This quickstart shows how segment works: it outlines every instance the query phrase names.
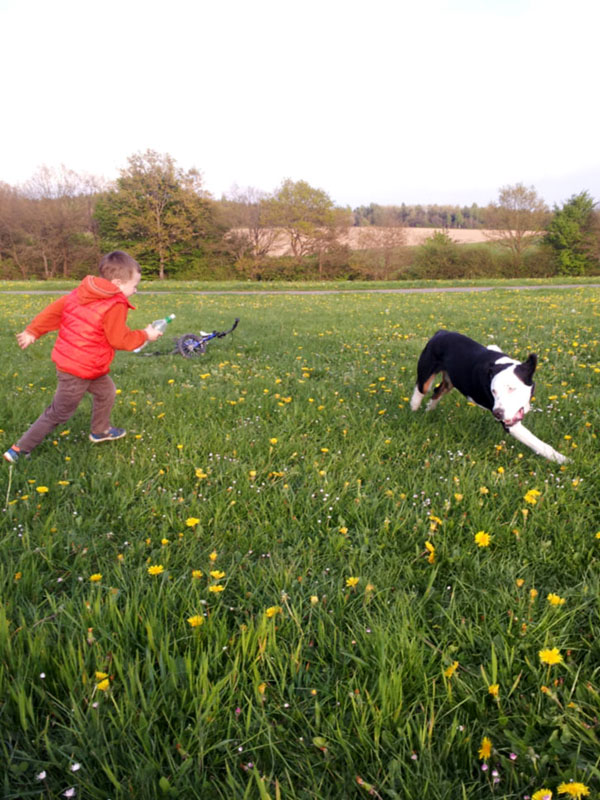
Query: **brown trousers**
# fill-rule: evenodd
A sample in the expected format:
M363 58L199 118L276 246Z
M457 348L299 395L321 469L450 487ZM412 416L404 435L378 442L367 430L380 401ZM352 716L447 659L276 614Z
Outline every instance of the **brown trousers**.
M19 440L16 445L24 452L31 452L56 426L67 421L72 417L84 396L88 391L92 396L93 401L91 423L91 432L95 434L106 433L110 427L110 415L115 401L116 389L114 382L108 374L93 380L85 379L57 370L58 386L52 402Z

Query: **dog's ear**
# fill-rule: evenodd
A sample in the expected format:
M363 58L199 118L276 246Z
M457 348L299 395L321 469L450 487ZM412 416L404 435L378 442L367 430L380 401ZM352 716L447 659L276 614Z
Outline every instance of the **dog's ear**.
M533 385L533 377L537 364L537 354L531 353L526 361L515 367L515 375L527 385Z

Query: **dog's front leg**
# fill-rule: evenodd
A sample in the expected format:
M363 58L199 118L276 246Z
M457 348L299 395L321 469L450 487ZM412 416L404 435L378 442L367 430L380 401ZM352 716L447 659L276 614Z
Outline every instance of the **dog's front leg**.
M533 450L537 454L542 456L549 460L554 461L561 464L568 463L569 459L538 438L519 422L508 428L509 433L518 440Z

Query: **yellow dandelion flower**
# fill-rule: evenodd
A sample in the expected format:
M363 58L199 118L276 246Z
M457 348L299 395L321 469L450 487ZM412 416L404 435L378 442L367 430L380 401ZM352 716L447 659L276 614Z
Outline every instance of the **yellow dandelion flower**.
M89 580L92 582L98 582L102 580L102 574L100 573L95 573L90 576Z
M271 618L278 614L282 614L283 610L281 606L272 606L268 608L267 608L265 612L265 615L269 618Z
M204 624L204 618L200 615L193 615L187 619L187 621L191 627L198 627Z
M459 493L455 493L454 496L456 502L461 502L463 499L463 494Z
M600 539L600 531L595 534L595 538Z
M540 660L543 664L552 665L563 663L563 657L560 653L559 648L553 648L551 649L545 649L539 651L539 656Z
M342 535L346 535L348 532L348 528L344 526L342 527L340 527L339 531Z
M95 679L99 681L104 679L108 677L108 674L104 672L100 671L95 671Z
M209 587L209 592L216 593L218 593L224 591L224 586L220 584L214 584Z
M480 531L475 534L474 539L475 543L480 547L489 547L491 540L491 536L484 531Z
M213 570L209 573L211 577L217 580L219 580L224 577L225 577L226 573L224 571L218 570Z
M164 546L169 544L169 540L166 538L162 538L161 540L161 544Z
M529 593L530 597L530 602L534 602L538 595L538 590L534 588L532 588Z
M554 606L563 605L565 602L565 598L562 598L556 594L552 593L548 593L547 599L550 604Z
M96 685L96 689L103 692L108 690L110 683L109 685L109 680L110 679L106 678L102 680Z
M359 577L352 577L352 576L346 579L346 586L351 588L356 586L358 583L360 579Z
M192 578L195 579L199 579L203 577L203 572L198 569L194 569L196 570L192 570Z
M268 685L264 682L263 682L262 683L258 685L257 689L260 694L264 696L267 686Z
M447 667L444 671L444 676L447 678L451 678L454 674L458 668L460 662L456 661L455 660L452 664Z
M186 526L191 527L193 527L197 525L200 521L198 518L191 517L187 519L186 520Z
M428 557L428 563L432 564L435 563L435 549L433 545L432 545L430 541L426 541L425 543L425 547L429 554Z
M310 597L310 601L312 605L314 605L318 604L319 600L319 597L316 595L311 595Z
M490 757L492 748L492 744L491 740L487 737L483 737L481 745L478 752L478 755L481 760L486 760Z
M147 571L149 575L157 576L158 575L162 574L164 571L164 566L159 564L157 565L153 565L149 566Z
M269 439L269 441L271 445L275 445L278 443L278 439L275 437L273 437Z
M516 584L518 588L521 588L524 584L525 580L521 578L517 578L519 579L516 579Z
M481 488L480 486L479 492L480 494L485 495L489 494L489 490L487 487L483 486Z
M21 573L20 571L15 573L14 578L15 581L19 581L22 577L22 571Z
M563 782L558 786L557 790L559 794L566 794L578 800L582 797L591 794L589 789L584 783L572 781L568 783Z
M209 475L201 468L196 468L195 472L195 476L200 480L206 479Z
M209 555L209 557L210 561L214 562L217 558L218 556L216 550L213 550Z
M48 487L44 486L38 486L35 491L41 494L47 493L49 491Z
M537 504L537 498L541 496L541 492L536 489L531 489L526 492L524 499L526 503L533 505Z
M494 698L498 698L499 696L499 684L495 683L488 686L488 693L494 697Z
M534 793L532 796L532 800L552 800L553 794L551 790L543 788Z

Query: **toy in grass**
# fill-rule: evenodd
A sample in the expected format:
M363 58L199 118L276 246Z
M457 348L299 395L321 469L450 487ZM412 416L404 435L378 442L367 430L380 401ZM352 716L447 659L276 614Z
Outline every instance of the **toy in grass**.
M169 354L180 354L186 358L191 358L202 355L206 352L206 347L209 342L217 338L222 338L231 333L235 330L239 322L239 318L235 318L234 322L230 329L223 331L216 331L210 332L200 331L199 334L192 333L188 333L175 339L175 345L173 351ZM155 352L153 353L141 353L141 355L166 355L165 353Z

